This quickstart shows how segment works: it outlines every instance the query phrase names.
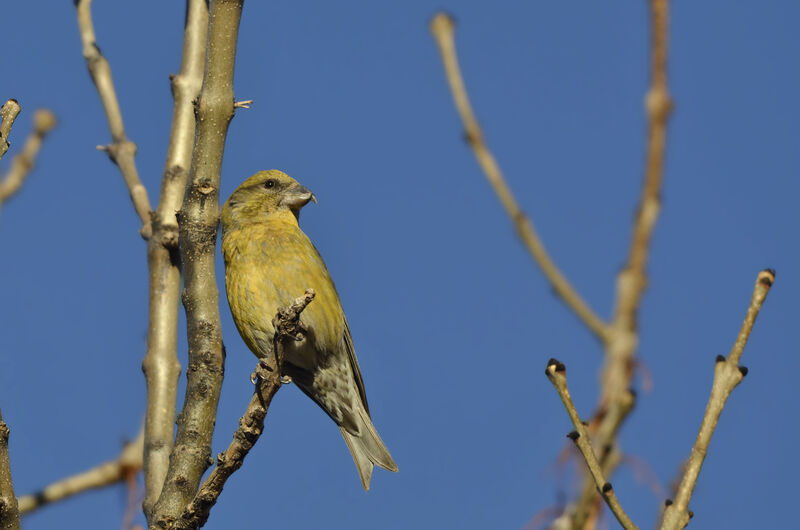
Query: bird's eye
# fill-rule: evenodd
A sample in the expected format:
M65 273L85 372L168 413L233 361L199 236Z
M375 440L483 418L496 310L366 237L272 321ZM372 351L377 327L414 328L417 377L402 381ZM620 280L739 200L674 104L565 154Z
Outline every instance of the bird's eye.
M267 179L264 184L265 188L269 189L274 187L276 183L275 180L271 179Z

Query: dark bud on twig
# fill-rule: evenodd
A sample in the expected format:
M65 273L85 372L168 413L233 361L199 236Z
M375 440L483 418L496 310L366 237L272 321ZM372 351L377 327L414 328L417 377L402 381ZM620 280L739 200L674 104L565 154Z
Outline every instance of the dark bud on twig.
M674 502L670 499L666 499L664 503L665 506L671 506L673 503Z
M547 364L546 371L559 372L564 373L566 370L565 365L559 361L553 358L550 358Z
M571 432L567 434L567 437L571 439L574 442L576 442L580 436L580 434L576 431L571 431Z
M606 482L603 486L602 489L602 491L605 495L613 489L611 484L610 482Z
M744 366L741 366L740 365L739 370L742 375L742 377L744 377L748 374L749 370L748 368Z
M726 359L725 358L723 355L717 355L715 361L716 363L725 362Z
M775 269L768 268L761 271L759 275L758 281L768 287L772 285L775 279L776 273Z

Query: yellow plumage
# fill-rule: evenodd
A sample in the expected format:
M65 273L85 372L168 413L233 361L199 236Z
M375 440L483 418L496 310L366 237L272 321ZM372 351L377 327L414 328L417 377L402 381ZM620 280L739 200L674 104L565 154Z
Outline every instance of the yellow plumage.
M308 288L315 289L316 299L302 312L301 321L308 333L303 341L288 345L284 362L284 372L337 423L353 456L364 488L368 489L374 463L393 472L397 467L374 427L369 414L366 396L348 325L336 290L325 265L317 250L298 226L299 210L315 197L310 191L282 172L272 170L256 173L237 188L224 205L222 213L222 248L226 269L226 290L234 321L244 341L254 354L261 357L271 353L274 330L271 322L278 309L287 306Z

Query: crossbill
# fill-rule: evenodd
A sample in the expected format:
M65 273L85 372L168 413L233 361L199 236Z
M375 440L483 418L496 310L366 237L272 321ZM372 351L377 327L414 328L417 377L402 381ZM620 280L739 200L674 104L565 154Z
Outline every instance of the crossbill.
M243 340L256 356L264 357L272 353L274 332L272 321L278 309L289 305L309 287L317 293L314 301L302 312L300 321L306 332L303 341L287 344L284 356L283 370L301 390L318 404L338 426L352 454L364 489L368 491L374 463L392 472L398 469L371 421L362 376L355 354L351 334L335 286L319 253L297 224L301 208L316 198L309 190L281 171L271 170L256 173L238 187L222 207L222 249L225 265L226 290L233 318Z

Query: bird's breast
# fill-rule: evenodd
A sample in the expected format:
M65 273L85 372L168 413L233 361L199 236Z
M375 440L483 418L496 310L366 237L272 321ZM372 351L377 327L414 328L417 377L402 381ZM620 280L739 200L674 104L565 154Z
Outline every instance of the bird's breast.
M337 293L323 261L307 237L298 228L255 225L251 228L225 234L222 242L226 268L226 288L232 315L240 333L250 349L258 356L265 356L271 351L274 332L272 321L279 309L289 305L309 288L316 292L315 300L302 312L301 322L307 330L306 340L292 348L292 362L302 366L312 361L313 352L334 351L344 335L344 317Z

